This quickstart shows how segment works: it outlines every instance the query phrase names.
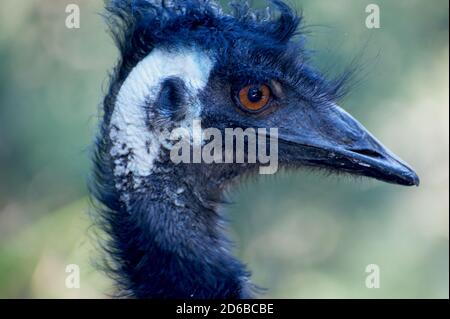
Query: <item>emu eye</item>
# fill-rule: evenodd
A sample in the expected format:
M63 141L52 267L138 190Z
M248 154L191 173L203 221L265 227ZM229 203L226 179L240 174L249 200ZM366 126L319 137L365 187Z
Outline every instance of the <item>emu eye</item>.
M256 112L262 110L270 101L272 94L271 90L268 85L263 84L261 85L248 85L241 89L238 94L239 104L246 110L252 112Z

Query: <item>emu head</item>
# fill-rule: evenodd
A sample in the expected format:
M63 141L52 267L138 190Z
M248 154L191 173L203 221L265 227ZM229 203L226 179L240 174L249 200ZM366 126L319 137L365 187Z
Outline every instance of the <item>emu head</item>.
M130 194L145 190L155 177L182 167L176 178L208 184L213 180L218 184L252 170L256 166L246 164L176 165L170 162L169 153L175 142L160 133L179 127L192 130L193 119L201 120L201 126L216 128L225 134L225 128L267 128L278 128L278 161L281 166L309 166L325 168L371 177L388 182L405 185L418 185L419 179L412 169L386 148L358 122L336 103L341 96L346 75L334 81L328 81L309 64L303 45L303 38L299 28L302 18L280 0L272 1L272 9L264 11L251 10L244 2L232 3L233 13L224 13L213 1L201 0L174 1L131 0L114 0L109 3L107 17L122 55L106 100L103 128L105 156L110 158L115 178L115 187L122 192Z

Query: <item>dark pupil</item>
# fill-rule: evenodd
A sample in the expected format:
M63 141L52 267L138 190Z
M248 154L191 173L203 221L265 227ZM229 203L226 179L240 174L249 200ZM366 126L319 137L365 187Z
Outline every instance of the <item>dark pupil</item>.
M259 87L252 87L251 89L250 87L248 94L248 98L250 102L255 103L259 102L262 98L263 94Z

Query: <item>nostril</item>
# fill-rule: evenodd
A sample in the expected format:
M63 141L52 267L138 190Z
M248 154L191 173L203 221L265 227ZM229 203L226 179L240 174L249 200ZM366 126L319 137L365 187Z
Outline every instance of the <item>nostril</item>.
M369 157L376 158L383 158L383 156L379 153L376 151L368 149L351 149L349 150L355 153Z

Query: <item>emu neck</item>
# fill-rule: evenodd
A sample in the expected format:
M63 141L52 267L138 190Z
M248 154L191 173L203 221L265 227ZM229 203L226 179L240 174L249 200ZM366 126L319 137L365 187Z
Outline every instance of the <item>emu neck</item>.
M212 177L201 175L201 168L174 168L161 167L146 183L145 189L130 195L130 204L128 208L126 232L122 232L123 254L126 261L124 268L129 283L128 288L136 298L244 298L249 297L248 275L243 265L232 256L229 250L229 243L222 233L223 224L217 210L221 189L219 181L203 180ZM199 171L197 175L192 169Z

